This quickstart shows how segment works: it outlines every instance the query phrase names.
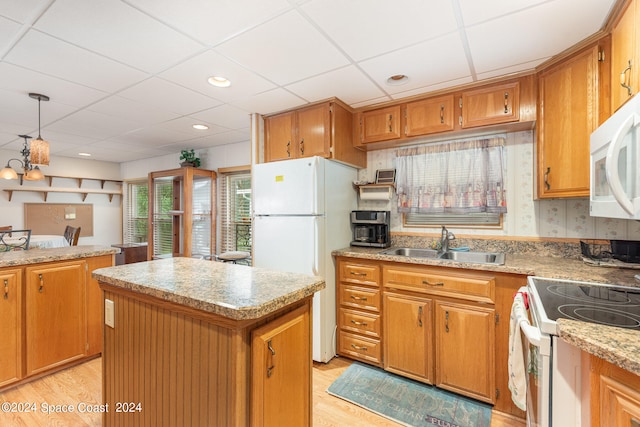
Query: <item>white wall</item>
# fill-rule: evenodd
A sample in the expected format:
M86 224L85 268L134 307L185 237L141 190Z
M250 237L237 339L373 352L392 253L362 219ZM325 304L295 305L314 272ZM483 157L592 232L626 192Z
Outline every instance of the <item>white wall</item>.
M534 133L530 131L507 134L506 148L507 162L507 206L508 212L504 217L504 227L500 230L476 229L466 228L458 230L460 234L501 236L555 238L607 239L640 240L640 221L623 220L589 217L589 198L542 200L534 200ZM360 171L359 180L375 181L376 169L395 168L395 148L368 152L368 168ZM390 210L392 215L392 231L414 233L434 233L435 228L407 228L402 226L401 217L397 212L395 196L390 202L360 201L359 209L371 209Z
M95 244L100 245L108 245L121 242L122 227L121 218L121 197L115 195L110 203L107 195L99 194L88 194L83 203L81 193L48 193L47 203L59 203L92 204L94 215L94 236L80 236L79 245ZM76 177L120 180L120 166L115 163L64 157L51 157L50 165L41 167L44 174ZM17 229L24 228L24 203L44 203L42 193L22 192L14 192L10 203L7 192L0 191L0 225L11 225ZM47 188L49 183L47 178L43 181L33 182L24 181L22 187L17 180L0 180L0 189L15 188ZM77 180L53 178L52 188L78 189ZM19 152L0 150L0 161L2 168L10 158L20 158ZM101 189L100 181L84 180L81 188L92 189ZM105 189L119 190L120 186L112 182L105 182ZM65 223L60 225L60 235L64 232ZM12 166L18 166L17 162L12 162Z

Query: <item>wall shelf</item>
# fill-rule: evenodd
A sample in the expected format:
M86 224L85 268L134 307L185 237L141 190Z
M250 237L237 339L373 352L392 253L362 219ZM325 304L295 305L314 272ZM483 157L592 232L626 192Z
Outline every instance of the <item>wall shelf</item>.
M78 188L81 188L83 180L89 180L100 181L102 190L106 182L111 182L122 185L122 180L107 179L95 178L77 177L69 176L49 175L45 175L45 177L48 181L50 188L53 182L53 178L71 179L76 180L78 184ZM18 173L20 185L24 184L23 183L23 173Z
M359 196L361 200L382 200L386 201L391 200L395 188L395 184L362 184L358 185L354 185L358 190Z
M43 199L45 202L47 201L48 193L76 193L82 195L82 201L85 201L88 194L104 194L108 195L110 203L112 200L114 195L121 195L123 191L119 190L115 191L116 190L80 189L58 188L54 189L49 187L44 188L7 188L2 190L8 193L9 203L12 199L13 192L33 192L42 193Z

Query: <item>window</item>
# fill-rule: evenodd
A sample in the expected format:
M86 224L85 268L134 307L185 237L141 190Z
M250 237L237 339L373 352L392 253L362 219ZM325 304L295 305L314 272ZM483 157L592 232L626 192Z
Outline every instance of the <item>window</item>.
M397 178L398 212L403 214L404 224L408 226L441 225L500 225L501 214L506 212L506 195L504 181L504 137L491 138L467 140L399 149L396 153Z
M242 251L251 252L252 237L251 218L251 174L246 170L238 171L221 174L221 199L220 203L221 229L220 252L231 251ZM251 263L249 259L246 263Z
M125 194L124 199L125 201L123 211L123 243L127 244L134 243L142 243L147 242L148 230L148 184L147 180L139 180L137 181L128 181L124 187Z

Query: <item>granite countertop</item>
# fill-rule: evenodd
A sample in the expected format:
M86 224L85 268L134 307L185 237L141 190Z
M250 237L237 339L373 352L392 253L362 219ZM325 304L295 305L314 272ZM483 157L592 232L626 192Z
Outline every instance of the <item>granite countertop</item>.
M299 274L279 272L266 269L190 258L169 258L94 270L92 276L99 281L116 287L154 297L235 320L257 319L305 298L326 287L322 277Z
M378 254L384 249L376 248L368 248L350 247L334 251L333 255L380 261L403 262L412 264L491 271L569 280L593 282L634 287L640 287L640 282L633 276L640 274L640 270L598 266L587 264L578 259L547 256L538 256L531 254L506 253L504 265L462 263L443 260ZM566 319L559 319L558 328L561 339L589 353L597 356L640 376L640 332L625 329Z
M116 254L120 252L118 248L95 245L82 245L59 248L35 248L24 251L20 250L4 252L0 252L0 267L10 267L49 262L72 260L82 258Z

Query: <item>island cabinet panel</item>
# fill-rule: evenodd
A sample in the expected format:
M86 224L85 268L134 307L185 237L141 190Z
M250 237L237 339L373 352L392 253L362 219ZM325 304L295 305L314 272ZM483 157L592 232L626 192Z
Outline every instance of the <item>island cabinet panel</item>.
M87 356L94 356L102 353L103 339L104 307L102 293L98 281L91 277L91 271L100 268L109 267L114 264L114 259L113 255L107 255L95 257L87 258L86 301L87 342Z
M0 291L3 295L0 298L0 324L2 328L2 338L0 342L0 386L12 383L22 378L21 360L22 328L22 322L21 318L22 310L22 269L0 269Z
M255 425L271 426L284 425L279 420L292 416L307 421L288 425L309 425L310 415L310 312L311 298L307 298L264 318L252 320L233 320L185 306L102 284L105 299L115 302L114 327L104 326L103 375L103 402L109 405L109 412L103 415L103 426L228 426L243 427ZM260 408L265 418L252 421L252 412ZM267 362L273 365L271 378L266 378ZM252 364L252 352L262 363ZM270 352L269 341L276 354ZM264 398L269 407L260 401ZM128 402L125 408L121 402Z
M583 365L589 365L588 378L584 378L590 382L584 389L591 391L583 399L590 399L591 426L612 427L627 426L634 427L640 425L640 377L594 355L589 355L583 352ZM583 406L588 402L583 401Z
M86 306L85 300L86 266L85 261L73 261L25 267L25 304L28 308L26 314L25 332L27 353L26 358L26 375L32 375L84 357L87 345Z
M306 306L300 308L264 325L252 332L252 352L251 381L252 385L251 402L251 425L256 427L285 425L305 427L311 425L310 409L311 399L311 345L309 332L310 324L309 311Z

